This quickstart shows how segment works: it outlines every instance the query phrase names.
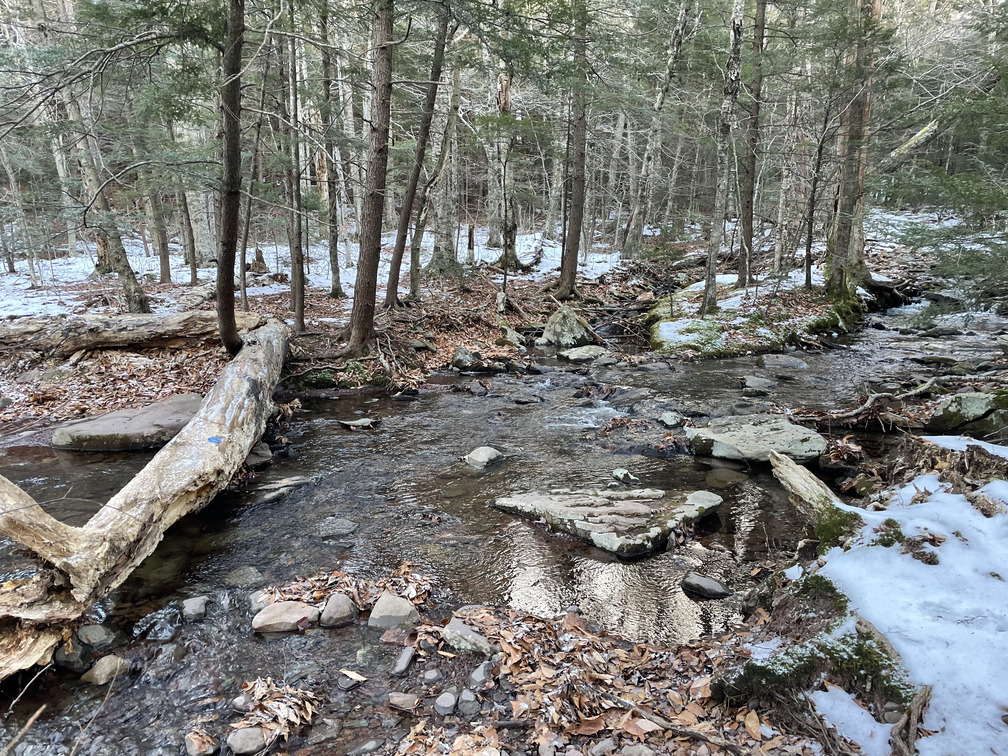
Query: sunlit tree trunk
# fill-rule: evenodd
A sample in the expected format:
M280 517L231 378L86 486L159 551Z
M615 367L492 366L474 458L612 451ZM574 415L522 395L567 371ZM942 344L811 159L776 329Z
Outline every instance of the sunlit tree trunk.
M754 217L757 167L757 152L759 144L759 123L762 98L762 83L763 79L762 66L766 4L766 0L756 0L756 10L752 48L753 54L752 64L751 101L749 116L747 120L745 167L740 206L741 240L738 264L738 278L736 286L741 287L748 286L752 278Z
M326 223L331 273L331 284L329 296L338 299L346 296L341 283L338 249L339 245L339 197L337 167L339 160L335 152L334 133L336 127L333 111L332 73L333 69L330 52L328 46L329 39L328 32L329 23L328 6L323 4L320 17L322 80L322 116L324 163L326 179Z

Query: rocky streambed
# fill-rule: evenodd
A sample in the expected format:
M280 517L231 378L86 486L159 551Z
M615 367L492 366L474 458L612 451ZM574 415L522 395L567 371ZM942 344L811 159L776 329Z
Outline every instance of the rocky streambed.
M393 750L425 717L459 731L493 712L496 720L520 720L519 692L500 670L509 657L500 642L503 624L482 614L470 629L498 643L490 676L479 653L452 645L450 631L420 629L418 655L402 670L408 633L371 625L371 615L319 625L329 603L296 617L287 633L270 624L254 628L264 589L335 570L377 583L407 561L431 583L419 617L405 622L439 629L463 605L500 607L560 624L536 625L535 631L596 639L611 630L630 640L627 648L584 639L598 654L631 654L635 642L671 644L715 637L742 614L742 597L810 533L767 468L746 444L711 441L736 450L713 458L688 455L688 435L740 424L747 417L779 407L853 405L864 386L913 385L951 369L998 372L998 348L987 335L926 336L897 330L898 312L836 349L774 357L749 356L709 363L634 362L595 352L588 361L544 360L519 373L447 375L411 396L316 394L300 396L303 409L280 431L279 454L248 483L177 526L127 583L96 608L51 669L7 681L5 731L11 738L44 703L47 707L12 751L16 754L174 754L210 746L193 732L224 744L242 684L262 678L314 692L317 723L291 740L290 751L342 754ZM675 502L700 492L719 501L716 515L678 524L650 545L644 558L626 559L538 515L519 517L493 506L500 500L563 488L572 491L656 490ZM29 443L4 448L0 471L66 518L86 518L141 462L109 452L101 458ZM476 467L463 458L479 446L501 452L495 463ZM531 742L517 723L505 747L512 753ZM798 431L810 459L824 450L806 431ZM725 589L705 600L698 575ZM631 754L631 739L615 739L611 749ZM710 671L700 667L679 671L700 680ZM16 570L17 553L7 544L4 556ZM534 674L515 665L513 677Z

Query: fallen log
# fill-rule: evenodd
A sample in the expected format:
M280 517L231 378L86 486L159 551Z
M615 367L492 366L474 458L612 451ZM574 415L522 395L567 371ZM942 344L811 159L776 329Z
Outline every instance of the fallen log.
M28 549L43 564L34 575L0 584L0 679L38 663L46 663L68 627L95 602L123 583L136 567L155 550L167 528L187 514L202 508L227 485L262 434L273 406L271 401L289 346L289 331L283 323L273 321L249 334L239 355L226 367L194 418L117 494L82 527L68 526L48 514L26 493L0 475L0 532Z
M837 506L842 503L825 484L806 469L800 466L787 457L771 449L769 456L774 475L789 492L791 501L803 516L813 524L817 522L828 508Z
M82 350L129 347L167 347L188 344L194 339L218 338L217 319L214 312L191 311L169 315L138 315L54 317L26 317L0 323L0 351L28 350L61 358ZM240 312L236 314L237 328L243 332L262 326L266 318L256 314Z

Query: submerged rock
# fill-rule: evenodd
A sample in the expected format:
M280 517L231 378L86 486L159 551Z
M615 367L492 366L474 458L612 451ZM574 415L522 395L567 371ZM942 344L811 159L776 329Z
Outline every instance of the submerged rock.
M52 443L55 448L83 451L123 451L159 448L175 437L197 412L202 402L200 394L188 393L173 396L139 408L121 410L57 427L53 434Z
M680 525L691 523L716 510L722 500L720 496L706 491L697 491L672 495L657 489L603 490L580 490L560 489L548 493L536 492L498 498L494 505L502 510L536 519L543 519L551 526L587 541L598 547L624 557L640 556L664 548L673 530Z
M827 447L826 439L816 432L792 423L781 415L761 415L714 417L708 426L701 428L686 428L686 435L695 454L721 458L751 461L769 461L769 451L773 450L798 462L810 461L819 457Z
M785 354L762 354L757 359L757 365L769 369L803 369L807 368L807 363L797 356Z

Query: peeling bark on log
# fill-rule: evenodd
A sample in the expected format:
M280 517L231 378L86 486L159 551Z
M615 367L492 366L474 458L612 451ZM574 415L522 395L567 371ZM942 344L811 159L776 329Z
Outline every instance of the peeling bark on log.
M195 339L218 339L217 321L215 312L191 311L172 315L139 315L21 318L0 324L0 351L29 350L61 358L69 356L80 350L129 347L157 347L178 346ZM249 330L262 326L265 320L260 314L240 313L235 316L239 330Z
M159 544L166 529L184 516L203 507L226 486L260 438L272 409L272 397L288 350L289 332L284 324L274 321L248 335L243 350L224 370L194 419L151 460L149 464L82 527L67 526L46 513L27 493L0 476L0 533L28 548L44 565L30 578L9 581L0 586L0 679L49 659L66 626L81 616L93 603L120 585Z
M771 450L769 456L774 475L789 492L791 500L803 517L813 524L817 522L821 513L828 508L841 503L828 487L805 468L798 465L789 458Z

